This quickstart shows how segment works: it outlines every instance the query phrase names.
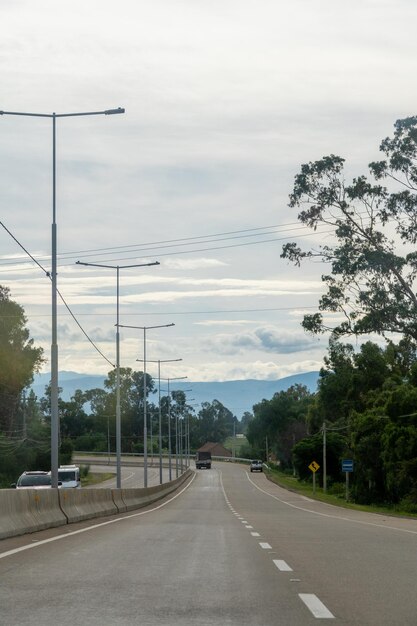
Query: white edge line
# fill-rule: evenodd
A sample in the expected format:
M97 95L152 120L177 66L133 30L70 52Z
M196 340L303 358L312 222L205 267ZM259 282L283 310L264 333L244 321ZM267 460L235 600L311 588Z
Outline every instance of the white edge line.
M179 492L174 496L165 502L153 508L146 511L143 511L103 522L84 528L43 540L1 553L0 554L0 559L2 559L27 550L72 536L93 530L108 525L143 515L153 512L167 505L181 495L192 483L196 476L195 473L189 483Z
M417 531L399 528L397 527L358 520L336 515L328 514L308 509L298 506L286 501L281 499L274 495L269 493L262 489L251 480L249 475L246 471L247 478L258 490L272 498L292 508L306 512L311 514L334 519L345 521L352 523L376 527L410 534L417 535Z

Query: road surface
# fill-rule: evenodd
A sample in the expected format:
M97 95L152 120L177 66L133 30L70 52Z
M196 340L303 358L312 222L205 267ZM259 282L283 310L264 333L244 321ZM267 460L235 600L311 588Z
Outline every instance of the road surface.
M339 509L286 491L269 482L263 474L251 474L245 466L216 462L211 470L199 471L179 493L146 509L110 518L103 518L0 542L0 625L67 626L77 624L100 626L129 625L154 626L308 626L324 620L339 624L362 626L415 626L417 622L417 522Z

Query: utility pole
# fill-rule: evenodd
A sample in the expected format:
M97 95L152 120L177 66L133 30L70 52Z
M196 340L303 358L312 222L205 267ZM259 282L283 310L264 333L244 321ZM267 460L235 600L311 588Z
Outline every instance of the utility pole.
M326 423L324 420L323 425L323 493L326 493L327 487L327 468L326 447Z

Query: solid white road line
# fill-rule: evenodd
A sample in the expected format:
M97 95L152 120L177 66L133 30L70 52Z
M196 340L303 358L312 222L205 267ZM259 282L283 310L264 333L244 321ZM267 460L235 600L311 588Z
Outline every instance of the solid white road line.
M335 617L319 599L315 594L298 594L301 599L311 612L314 617L322 619L331 618Z
M273 561L277 568L281 571L293 571L293 569L283 560L273 560Z
M362 525L371 526L411 534L417 535L417 530L410 530L388 525L379 524L345 517L338 515L327 514L298 506L282 499L268 492L261 488L253 482L246 472L249 481L253 486L261 492L270 497L290 507L304 512L323 517L345 521ZM314 500L315 503L320 501Z
M259 544L262 549L272 549L272 546L268 543L260 542Z
M0 553L0 559L34 548L36 548L42 545L61 540L73 536L94 530L98 528L148 514L164 507L177 498L185 491L186 491L195 479L196 474L194 474L189 483L170 499L155 507L146 511L135 513L122 517L113 518L107 521L98 523L81 529L52 537L44 540L40 540L36 543L28 544L15 549Z

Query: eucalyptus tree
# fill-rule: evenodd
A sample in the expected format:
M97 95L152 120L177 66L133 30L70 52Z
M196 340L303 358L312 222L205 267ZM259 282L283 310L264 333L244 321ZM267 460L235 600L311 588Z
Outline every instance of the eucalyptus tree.
M303 251L296 242L284 244L281 256L298 265L315 257L327 263L329 271L321 277L328 291L319 299L319 312L304 316L303 327L316 334L330 329L336 336L375 333L383 335L394 333L417 340L417 298L415 284L417 269L417 254L415 250L417 237L417 116L396 121L393 137L384 139L379 147L385 158L369 164L369 177L361 175L349 182L345 181L344 158L333 155L302 165L300 173L296 175L289 206L300 210L297 217L301 223L314 231L323 229L334 234L335 242ZM324 312L341 315L341 321L332 324Z

